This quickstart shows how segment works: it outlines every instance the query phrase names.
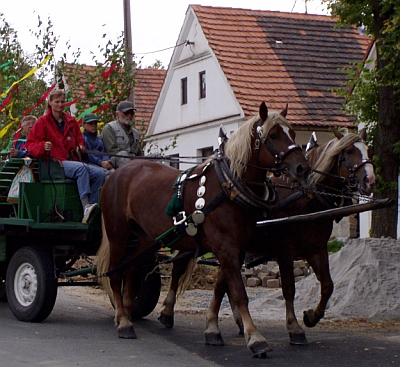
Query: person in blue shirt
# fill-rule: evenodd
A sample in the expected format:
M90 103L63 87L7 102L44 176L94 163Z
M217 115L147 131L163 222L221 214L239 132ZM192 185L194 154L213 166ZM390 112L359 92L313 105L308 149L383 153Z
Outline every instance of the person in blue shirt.
M99 120L95 114L89 113L83 117L82 123L84 128L83 135L85 143L87 150L100 153L104 153L104 155L96 154L91 154L89 152L86 159L89 164L91 164L98 166L102 168L105 174L106 180L114 170L109 156L104 146L103 142L101 138L98 134L98 124Z
M11 138L11 145L9 151L9 158L24 158L30 156L26 148L26 141L30 131L37 120L37 118L33 115L28 115L23 117L21 123L21 127L17 131Z

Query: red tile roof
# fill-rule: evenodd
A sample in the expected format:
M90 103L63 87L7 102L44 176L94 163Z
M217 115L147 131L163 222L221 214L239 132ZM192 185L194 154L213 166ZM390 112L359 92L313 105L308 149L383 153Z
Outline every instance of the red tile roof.
M141 125L142 121L146 131L148 126L162 86L166 75L166 70L149 68L150 69L135 69L136 74L135 79L136 84L134 90L134 98L136 111L135 116L136 126ZM83 79L86 71L93 72L95 68L94 66L90 66L84 65L80 72ZM73 64L66 64L66 71L70 70L72 72L77 72ZM80 96L84 96L83 89L77 91ZM68 75L66 75L67 82L68 84Z
M136 84L134 90L134 100L137 111L135 115L135 119L137 123L143 121L147 131L147 129L162 87L166 74L166 70L149 68L150 69L137 69L135 78Z
M288 117L292 124L302 125L325 126L331 125L342 126L351 126L353 119L342 112L342 98L333 93L331 89L341 87L346 79L346 74L337 69L347 67L350 62L361 62L370 42L368 37L360 35L356 29L334 29L336 21L328 16L267 11L212 7L192 5L203 31L225 74L247 118L257 113L260 102L265 101L270 109L282 110L289 103Z

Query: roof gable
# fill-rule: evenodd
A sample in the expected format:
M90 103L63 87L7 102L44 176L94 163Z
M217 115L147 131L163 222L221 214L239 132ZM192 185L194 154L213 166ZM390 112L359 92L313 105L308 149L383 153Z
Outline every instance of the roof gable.
M247 118L257 113L259 103L264 100L271 109L283 109L288 102L291 122L296 125L310 125L325 126L329 125L350 126L353 119L342 112L342 99L333 93L331 89L341 87L347 76L339 69L348 66L350 62L361 62L370 42L368 37L359 34L356 28L335 29L336 21L328 16L267 11L212 7L193 5L191 6L212 49L233 91Z

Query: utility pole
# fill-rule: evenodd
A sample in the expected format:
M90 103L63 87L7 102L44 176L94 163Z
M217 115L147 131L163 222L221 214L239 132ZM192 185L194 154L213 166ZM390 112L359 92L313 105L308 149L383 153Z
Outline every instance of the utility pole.
M123 0L124 20L124 40L125 48L127 52L126 59L126 66L131 74L133 72L132 67L133 63L132 62L133 58L132 57L132 42L131 21L130 0ZM131 92L128 100L134 103L134 87L132 84L130 87Z

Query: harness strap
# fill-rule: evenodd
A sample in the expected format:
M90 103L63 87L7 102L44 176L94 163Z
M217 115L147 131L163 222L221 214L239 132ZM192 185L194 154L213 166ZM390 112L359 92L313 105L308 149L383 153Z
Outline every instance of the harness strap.
M232 175L228 166L225 159L217 156L215 159L215 169L219 180L225 191L227 196L233 201L241 207L246 210L254 212L255 211L261 212L261 215L265 216L265 210L268 214L272 207L271 203L267 202L256 195L249 189L247 185L239 183Z
M129 267L136 265L145 257L158 251L163 247L167 247L176 242L184 236L186 235L184 224L183 222L181 225L175 226L170 229L166 232L156 238L156 242L151 246L138 254L136 254L130 259L115 268L108 271L102 274L102 276L110 276L120 271L126 270ZM204 214L206 215L213 211L217 207L219 206L226 197L225 191L220 191L203 209ZM197 247L195 252L191 252L191 254L195 253L200 254L201 244L198 243ZM187 217L190 219L191 215Z

